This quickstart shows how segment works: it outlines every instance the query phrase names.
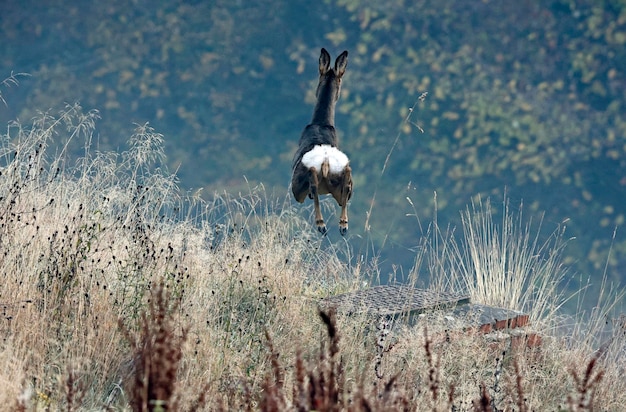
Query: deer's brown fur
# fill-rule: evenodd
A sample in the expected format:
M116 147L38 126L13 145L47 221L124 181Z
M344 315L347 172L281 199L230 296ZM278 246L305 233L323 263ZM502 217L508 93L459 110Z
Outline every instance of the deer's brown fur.
M330 68L331 58L328 52L322 48L319 60L319 69L320 77L316 93L317 101L311 123L307 125L301 135L298 148L294 156L292 170L292 191L296 200L302 204L307 196L314 200L316 225L319 231L324 234L327 230L320 210L319 195L331 194L341 207L341 213L339 225L340 232L343 236L347 231L348 227L347 204L352 194L352 182L351 169L345 155L338 150L338 141L334 125L335 107L340 94L341 81L346 69L348 52L344 51L336 59L334 68ZM303 163L303 157L312 150L316 150L317 167ZM323 153L329 153L333 156L337 155L341 160L340 164L335 158L324 157ZM331 163L342 166L339 171L335 166L331 167Z

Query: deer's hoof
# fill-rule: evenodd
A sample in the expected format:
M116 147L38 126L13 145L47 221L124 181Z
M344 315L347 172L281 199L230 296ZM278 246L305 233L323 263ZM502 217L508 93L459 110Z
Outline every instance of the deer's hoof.
M326 227L322 222L321 226L319 223L317 227L317 228L319 232L323 235L326 235L327 231L327 229Z
M349 221L341 219L339 223L339 230L341 235L344 236L348 231L348 222Z

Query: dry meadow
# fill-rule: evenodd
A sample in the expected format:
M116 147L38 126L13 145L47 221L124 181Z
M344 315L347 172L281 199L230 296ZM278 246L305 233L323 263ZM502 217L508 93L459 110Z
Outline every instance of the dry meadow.
M559 229L543 240L505 207L504 218L494 221L490 203L477 201L463 213L463 230L442 230L433 222L421 237L411 278L430 274L432 287L467 291L476 302L525 310L531 315L531 332L541 335L541 344L511 346L507 340L491 341L481 334L445 329L435 314L413 328L399 323L393 329L377 328L377 322L362 316L347 317L319 311L317 304L322 297L362 288L379 277L375 259L345 259L345 253L315 232L306 213L290 205L289 198L276 200L257 187L241 195L216 194L210 202L179 190L175 177L163 168L163 138L147 125L137 126L124 153L99 152L92 141L97 112L85 112L75 104L58 115L42 114L28 125L10 124L0 143L0 302L3 313L0 325L0 402L5 410L27 411L168 410L340 410L619 411L626 405L624 326L612 311L616 298L607 286L595 309L572 316L563 316L562 303L569 298L559 288L568 274L558 257L567 242ZM84 157L70 164L66 148L76 144L84 146Z

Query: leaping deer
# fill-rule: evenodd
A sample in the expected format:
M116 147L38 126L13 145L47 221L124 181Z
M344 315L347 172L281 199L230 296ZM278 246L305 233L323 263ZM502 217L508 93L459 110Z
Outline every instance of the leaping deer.
M348 228L347 204L352 194L352 181L351 170L348 157L338 149L338 141L334 124L336 102L339 98L342 78L346 70L348 52L344 51L336 59L334 68L330 68L331 58L328 52L322 47L319 62L319 81L316 93L317 101L311 123L305 127L299 141L299 146L294 156L292 168L292 191L295 199L302 204L307 196L314 200L315 218L318 231L325 235L327 231L320 209L319 195L331 194L341 207L341 214L339 224L340 234L346 235Z

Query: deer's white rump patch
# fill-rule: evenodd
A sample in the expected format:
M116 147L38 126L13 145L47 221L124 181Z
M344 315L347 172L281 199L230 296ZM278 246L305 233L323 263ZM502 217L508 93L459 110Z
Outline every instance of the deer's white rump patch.
M315 167L318 171L321 170L321 166L325 159L328 159L330 173L335 174L340 174L349 163L348 157L338 149L329 145L316 145L313 149L304 154L302 158L302 163L308 168Z

